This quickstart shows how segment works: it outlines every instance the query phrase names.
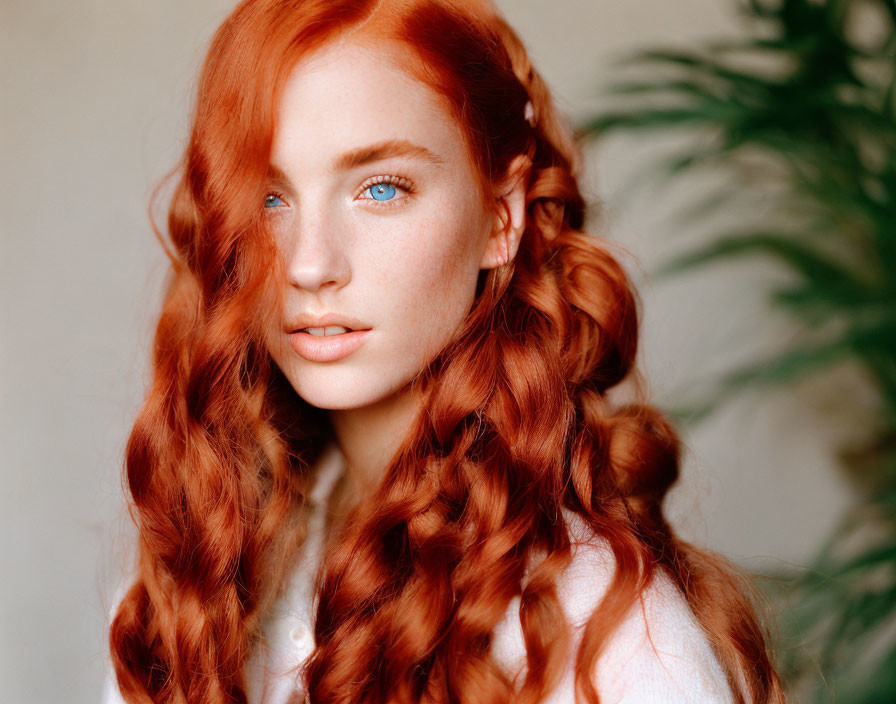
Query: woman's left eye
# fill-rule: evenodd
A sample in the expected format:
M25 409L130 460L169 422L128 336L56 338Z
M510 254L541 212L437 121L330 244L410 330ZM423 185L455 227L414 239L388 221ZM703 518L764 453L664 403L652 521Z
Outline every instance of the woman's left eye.
M379 176L369 180L362 186L359 194L362 200L371 200L376 202L385 206L390 206L405 200L408 196L400 197L396 197L398 189L410 195L413 191L413 187L410 181L402 177L388 175L386 176ZM362 195L368 192L371 193L369 197Z

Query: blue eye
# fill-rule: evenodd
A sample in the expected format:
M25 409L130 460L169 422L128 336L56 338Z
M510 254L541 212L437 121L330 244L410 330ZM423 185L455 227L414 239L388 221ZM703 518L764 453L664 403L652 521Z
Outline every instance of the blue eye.
M381 182L369 187L373 198L376 200L389 200L395 195L395 188L391 183Z
M368 181L369 185L362 188L359 197L370 191L370 197L362 197L361 200L370 200L379 202L385 205L397 205L408 197L396 197L398 190L408 195L415 192L413 185L406 178L395 176L382 176L372 181ZM272 210L284 206L288 206L279 192L268 192L264 199L264 209Z
M286 205L282 200L281 196L275 193L268 193L265 198L265 208L275 207L279 205ZM272 199L280 202L272 202Z
M375 201L385 206L399 205L408 200L409 196L415 192L413 184L404 177L392 175L381 175L367 181L358 195L363 200ZM405 196L397 196L398 191L405 192ZM371 196L365 196L369 192Z

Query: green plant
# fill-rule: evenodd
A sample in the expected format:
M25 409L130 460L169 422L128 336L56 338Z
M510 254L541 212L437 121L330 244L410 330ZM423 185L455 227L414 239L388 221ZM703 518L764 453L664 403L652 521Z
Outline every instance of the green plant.
M873 442L839 455L861 498L802 574L782 573L772 582L787 588L770 596L780 605L781 641L776 645L782 674L794 693L798 683L813 701L896 703L896 408L896 4L891 0L742 0L737 5L750 25L749 39L711 42L696 50L643 50L620 61L619 71L649 71L650 79L619 79L608 89L617 106L589 120L579 128L591 140L622 130L657 134L679 129L695 137L686 150L649 166L666 180L703 169L728 170L720 188L678 214L683 224L725 212L756 192L755 173L774 185L774 214L715 236L711 241L672 259L653 274L659 278L732 257L765 254L792 271L791 283L772 292L771 301L803 325L800 339L786 352L725 374L704 397L691 400L671 412L682 422L698 422L736 391L752 384L779 384L827 371L841 362L859 365L879 393L879 410L867 421L875 430Z

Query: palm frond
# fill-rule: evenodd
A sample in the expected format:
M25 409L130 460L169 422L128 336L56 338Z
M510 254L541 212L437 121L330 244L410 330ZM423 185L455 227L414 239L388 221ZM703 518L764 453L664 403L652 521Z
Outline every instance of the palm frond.
M860 499L800 575L780 574L778 599L793 598L793 607L785 613L788 629L778 647L783 672L808 688L814 701L827 701L833 689L840 704L896 702L896 640L886 628L896 620L896 28L896 4L891 0L862 0L888 18L887 35L873 45L857 45L846 28L861 0L736 0L745 22L759 30L742 39L713 40L691 50L653 48L622 55L616 64L622 77L606 89L615 107L586 121L580 132L593 139L616 133L700 135L701 141L636 171L636 181L657 188L702 169L717 176L718 187L680 208L676 220L683 229L725 212L743 212L753 194L741 199L762 172L758 162L775 171L774 208L765 220L741 221L736 231L722 231L713 240L668 259L652 276L660 279L699 267L761 254L790 271L793 280L770 291L770 303L803 324L798 341L772 358L751 363L713 378L694 381L663 409L679 423L699 423L734 394L749 388L787 384L840 363L858 364L880 392L879 411L874 419L880 440L862 451L841 454ZM884 537L844 552L870 524ZM743 57L763 59L745 65Z

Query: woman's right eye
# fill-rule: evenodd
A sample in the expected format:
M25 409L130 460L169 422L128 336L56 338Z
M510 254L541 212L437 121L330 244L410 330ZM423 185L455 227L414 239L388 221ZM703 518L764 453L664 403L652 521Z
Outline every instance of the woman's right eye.
M272 208L277 207L280 205L285 205L281 195L276 193L270 193L266 195L264 203L265 203L264 208Z

